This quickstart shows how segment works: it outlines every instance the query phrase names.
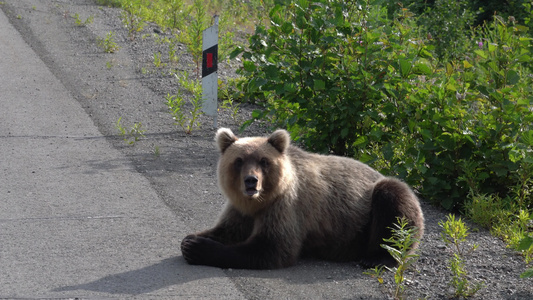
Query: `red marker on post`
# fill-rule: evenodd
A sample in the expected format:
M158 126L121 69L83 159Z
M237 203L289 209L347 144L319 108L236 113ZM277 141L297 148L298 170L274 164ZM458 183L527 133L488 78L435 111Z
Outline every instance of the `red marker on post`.
M203 43L202 48L203 52L202 61L202 87L203 91L202 98L202 110L206 115L214 117L214 128L217 128L217 111L218 77L217 73L218 57L218 16L214 15L214 25L203 31Z

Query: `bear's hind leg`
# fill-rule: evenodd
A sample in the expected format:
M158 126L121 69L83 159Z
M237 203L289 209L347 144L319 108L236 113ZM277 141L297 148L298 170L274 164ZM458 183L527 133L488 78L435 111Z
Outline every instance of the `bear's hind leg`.
M391 255L380 245L385 243L383 240L391 237L391 229L397 221L397 217L406 217L409 221L409 226L415 226L419 229L415 237L418 239L422 236L424 228L423 216L418 199L406 184L394 178L386 178L377 182L374 187L372 195L371 218L368 230L368 242L366 252L362 259L361 264L366 267L372 267L380 265L393 266L397 264ZM415 243L412 248L416 248L419 244Z

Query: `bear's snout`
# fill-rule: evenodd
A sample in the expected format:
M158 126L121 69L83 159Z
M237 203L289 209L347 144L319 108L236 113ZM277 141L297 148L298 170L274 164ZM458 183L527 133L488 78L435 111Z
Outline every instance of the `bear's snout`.
M245 187L248 189L249 188L253 188L255 189L257 185L258 180L257 176L253 175L249 175L244 178Z
M247 195L252 196L257 193L258 193L257 186L258 181L259 181L257 176L253 175L249 175L244 178L244 182L246 193Z

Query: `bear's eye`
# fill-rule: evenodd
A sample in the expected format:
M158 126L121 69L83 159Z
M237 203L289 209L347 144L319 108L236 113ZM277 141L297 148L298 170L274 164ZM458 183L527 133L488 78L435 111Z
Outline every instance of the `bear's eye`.
M263 158L260 160L260 164L262 168L267 168L269 166L269 162L267 158Z
M235 159L234 164L235 169L240 169L242 167L243 163L243 159L239 157L240 158Z

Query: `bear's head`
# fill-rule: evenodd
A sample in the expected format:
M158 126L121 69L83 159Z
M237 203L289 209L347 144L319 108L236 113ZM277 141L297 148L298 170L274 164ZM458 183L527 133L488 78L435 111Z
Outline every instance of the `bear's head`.
M230 129L222 128L217 131L215 139L221 155L218 164L218 176L219 186L232 205L244 214L252 215L260 211L294 188L294 177L292 165L287 153L290 143L290 136L286 130L277 130L268 137L255 137L237 138Z

